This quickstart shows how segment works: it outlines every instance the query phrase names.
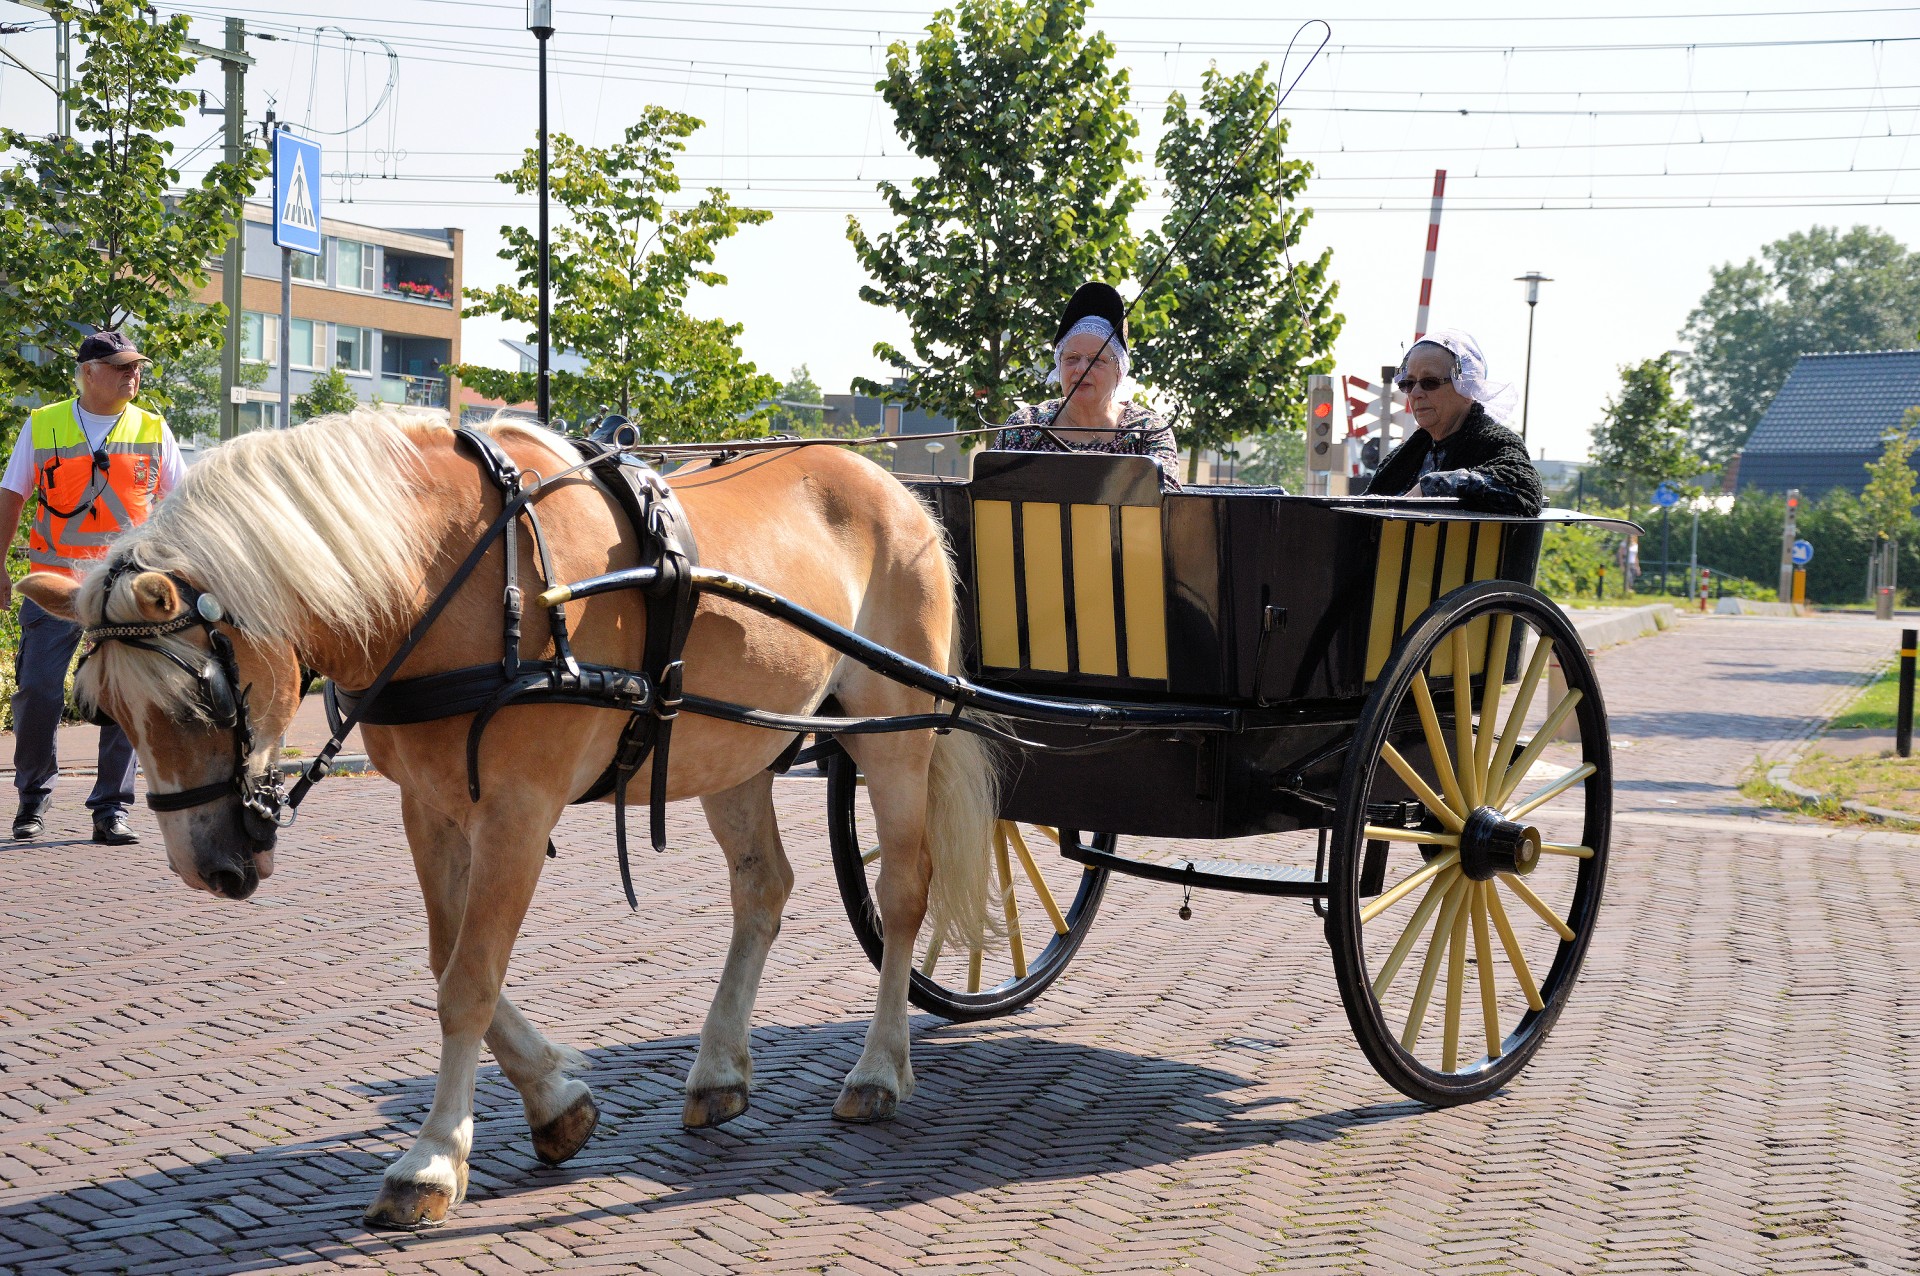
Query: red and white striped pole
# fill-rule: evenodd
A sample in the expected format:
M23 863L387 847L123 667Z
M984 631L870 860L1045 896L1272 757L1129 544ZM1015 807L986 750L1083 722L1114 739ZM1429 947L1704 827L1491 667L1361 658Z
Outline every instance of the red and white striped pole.
M1435 171L1430 220L1427 237L1422 281L1420 291L1414 340L1418 342L1424 335L1428 328L1433 279L1446 176L1446 170Z

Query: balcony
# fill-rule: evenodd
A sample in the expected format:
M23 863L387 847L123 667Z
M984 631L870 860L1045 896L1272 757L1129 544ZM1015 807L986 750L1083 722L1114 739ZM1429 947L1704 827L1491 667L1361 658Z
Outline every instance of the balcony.
M379 399L383 402L423 407L446 408L448 401L448 381L442 378L390 373L383 373L380 378Z
M388 248L385 255L382 294L391 298L450 309L455 302L451 282L451 262L444 258L408 255Z

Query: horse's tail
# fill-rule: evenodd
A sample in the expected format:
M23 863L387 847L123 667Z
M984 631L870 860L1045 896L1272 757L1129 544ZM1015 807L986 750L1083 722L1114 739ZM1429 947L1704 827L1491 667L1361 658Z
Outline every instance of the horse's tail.
M992 892L993 835L1000 808L1000 760L997 749L983 737L960 729L935 735L929 778L926 829L931 862L929 917L934 935L955 937L976 948L991 925L987 904ZM956 608L949 658L949 672L962 671L962 637Z

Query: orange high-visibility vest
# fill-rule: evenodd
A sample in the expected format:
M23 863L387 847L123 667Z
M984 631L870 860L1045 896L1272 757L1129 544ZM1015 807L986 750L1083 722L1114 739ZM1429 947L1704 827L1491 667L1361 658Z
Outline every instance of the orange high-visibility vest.
M89 446L75 410L76 399L69 399L34 410L30 422L39 510L31 527L27 557L36 570L55 572L77 579L101 559L118 534L146 520L153 506L161 471L164 418L133 405L127 407L101 444L107 465L101 470Z

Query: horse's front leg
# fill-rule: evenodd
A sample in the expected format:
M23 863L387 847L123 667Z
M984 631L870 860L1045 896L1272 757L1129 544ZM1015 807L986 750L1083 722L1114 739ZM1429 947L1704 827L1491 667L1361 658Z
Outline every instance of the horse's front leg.
M927 912L932 863L928 841L928 774L931 743L916 736L859 738L848 745L866 778L881 852L875 895L881 918L884 941L876 1008L861 1056L846 1078L832 1112L841 1120L865 1123L890 1119L915 1086L911 1064L908 992L915 941ZM888 743L879 747L869 742L883 739Z
M718 1125L746 1111L752 1078L749 1036L751 1013L768 954L780 927L783 910L795 880L778 833L772 797L772 774L762 773L733 789L701 799L709 824L727 859L733 915L733 932L718 991L704 1023L698 1055L687 1081L682 1125L690 1129Z
M500 995L508 959L541 869L546 837L535 818L479 817L466 833L409 800L402 806L428 912L430 961L437 979L442 1048L433 1106L412 1148L386 1170L380 1192L364 1216L368 1226L410 1228L437 1222L465 1195L472 1138L472 1100L479 1048L483 1039L504 1044L503 1069L509 1053L530 1081L538 1073L541 1104L577 1101L585 1085L550 1078L570 1061L536 1033ZM550 1062L534 1043L536 1039L552 1053ZM530 1120L539 1120L532 1102L528 1103Z

